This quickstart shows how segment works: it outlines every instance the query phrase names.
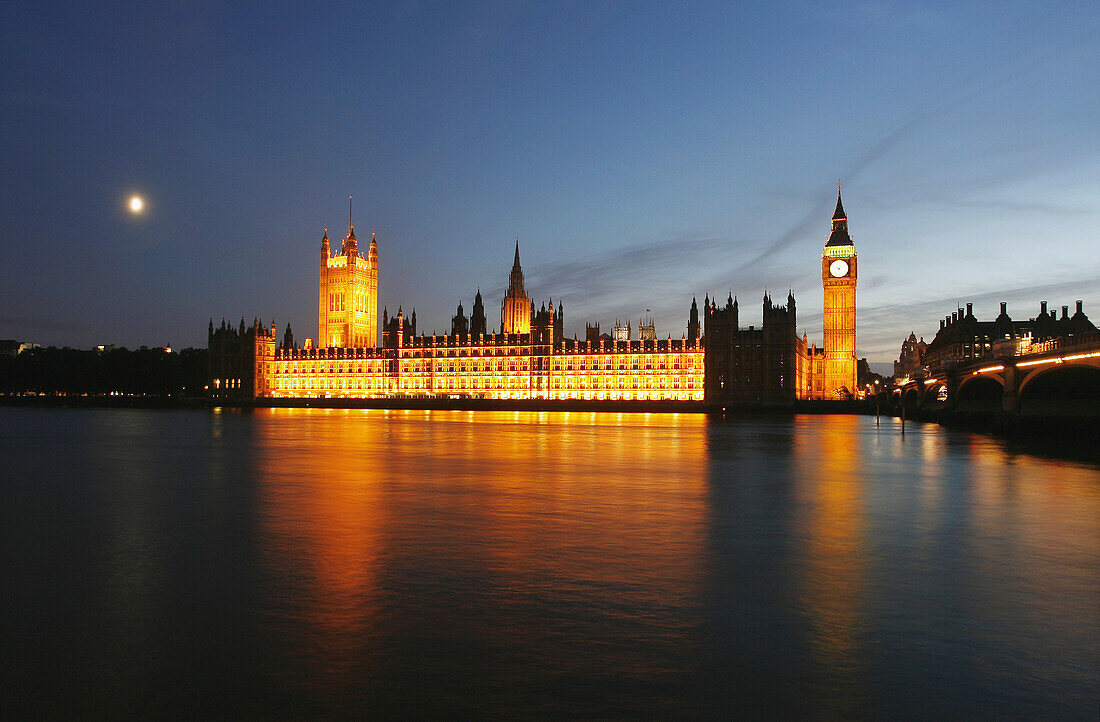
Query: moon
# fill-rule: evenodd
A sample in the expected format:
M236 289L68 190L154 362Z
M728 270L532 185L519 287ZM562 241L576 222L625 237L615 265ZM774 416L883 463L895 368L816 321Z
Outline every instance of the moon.
M144 206L144 201L142 197L134 194L129 200L128 206L130 211L135 214L142 213Z

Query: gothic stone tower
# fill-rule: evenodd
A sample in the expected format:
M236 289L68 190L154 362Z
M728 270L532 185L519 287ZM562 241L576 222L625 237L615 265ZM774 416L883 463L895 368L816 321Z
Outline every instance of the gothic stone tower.
M320 255L320 268L318 329L318 347L375 347L377 342L378 256L376 240L373 233L366 258L358 252L354 226L349 223L349 231L340 252L334 256L330 254L327 228L322 241Z
M849 235L847 220L838 188L838 200L832 220L832 231L822 254L822 279L824 291L824 302L825 398L833 398L844 393L842 389L853 394L857 387L857 362L855 349L856 321L855 301L857 280L857 260L853 242Z
M515 250L514 263L511 271L508 289L502 302L501 319L501 332L508 334L525 334L530 332L533 305L524 288L524 279L520 263L518 244L517 240Z

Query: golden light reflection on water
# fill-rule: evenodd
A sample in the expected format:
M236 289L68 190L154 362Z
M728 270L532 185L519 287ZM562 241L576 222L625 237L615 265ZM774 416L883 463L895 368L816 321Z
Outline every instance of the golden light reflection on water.
M822 433L797 435L794 446L799 514L795 529L804 534L804 543L799 545L804 558L799 567L803 573L800 586L811 630L810 645L820 677L816 684L836 690L836 694L826 696L821 702L828 704L838 699L853 699L851 687L862 675L866 662L858 653L867 570L865 566L864 493L866 485L858 433L865 420L855 416L831 416L809 420ZM848 710L828 709L833 714Z
M181 710L201 696L209 710L242 709L259 716L466 716L715 717L757 708L781 716L981 716L1084 717L1095 711L1100 630L1100 468L1019 453L993 438L910 422L904 436L894 421L855 417L756 418L721 421L690 415L499 413L282 409L206 413L115 410L8 412L0 433L15 488L11 518L15 651L24 662L13 687L57 717L69 708Z
M263 542L272 575L299 586L301 606L277 612L301 618L312 630L317 669L333 683L344 673L339 660L362 656L362 640L381 637L398 588L438 584L440 579L461 579L461 591L441 587L433 600L428 589L418 626L430 630L436 616L454 615L448 604L485 609L487 617L544 618L546 625L516 624L501 628L498 621L465 620L490 641L503 635L529 654L570 656L594 640L570 639L570 606L583 605L583 614L612 619L630 608L673 629L687 623L678 611L697 603L701 574L705 478L704 418L699 415L269 409L256 414L257 443L262 461ZM660 667L657 655L619 661L641 667Z
M362 443L347 424L347 412L304 410L296 413L279 410L256 418L259 471L259 519L263 560L274 587L285 593L270 613L293 624L303 623L308 631L294 642L305 648L299 660L312 667L309 676L320 685L337 685L353 663L354 646L373 637L379 601L378 570L382 548L386 510L377 481L377 468L362 469L356 447ZM286 423L295 415L302 417L293 423Z

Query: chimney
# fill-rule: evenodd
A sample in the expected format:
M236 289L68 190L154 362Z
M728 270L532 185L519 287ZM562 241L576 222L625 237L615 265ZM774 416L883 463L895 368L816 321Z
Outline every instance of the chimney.
M1082 300L1077 300L1076 303L1076 311L1079 315L1083 313L1083 304Z
M1062 308L1062 317L1061 317L1063 320L1068 319L1068 305L1063 305Z
M958 319L958 311L954 311L951 316L952 318L952 322L956 322Z
M1043 300L1045 301L1041 301L1041 314L1046 316L1047 312L1047 301Z
M943 330L945 326L945 322L942 318L940 321L940 330Z
M973 316L972 312L972 308L973 304L971 303L967 303L966 306L966 313L967 317Z

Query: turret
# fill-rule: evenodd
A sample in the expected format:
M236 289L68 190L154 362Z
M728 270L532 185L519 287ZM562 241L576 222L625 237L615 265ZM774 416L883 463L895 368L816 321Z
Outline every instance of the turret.
M467 317L465 315L461 300L458 304L456 313L452 318L451 334L456 336L461 335L465 335L469 333L469 326Z
M353 226L349 226L349 232L344 242L343 249L343 254L347 256L350 260L358 257L357 242Z
M322 268L326 266L327 262L331 255L330 250L330 243L327 231L325 227L323 237L321 243L321 248L320 252L321 256L321 264Z

